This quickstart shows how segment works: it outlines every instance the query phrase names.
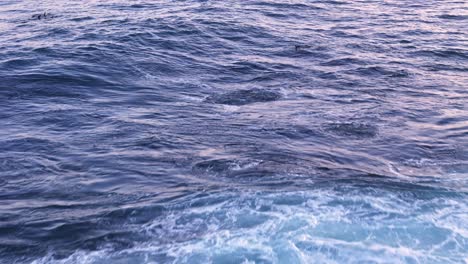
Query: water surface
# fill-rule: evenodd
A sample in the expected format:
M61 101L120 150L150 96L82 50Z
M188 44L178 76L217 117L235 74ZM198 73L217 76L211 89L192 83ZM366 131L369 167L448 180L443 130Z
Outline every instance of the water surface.
M2 0L0 10L0 263L467 263L468 256L468 4L464 1L390 1L378 0L356 1L251 1L121 1L22 1Z

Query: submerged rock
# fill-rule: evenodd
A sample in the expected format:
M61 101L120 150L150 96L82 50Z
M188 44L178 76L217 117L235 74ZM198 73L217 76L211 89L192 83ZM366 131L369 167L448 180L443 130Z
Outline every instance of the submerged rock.
M277 100L281 98L280 94L276 92L260 89L250 89L248 90L240 90L226 93L217 95L213 95L207 98L206 102L218 104L233 105L243 105L260 102L268 102Z
M295 45L295 51L299 51L310 48L312 47L309 45Z
M234 172L238 172L256 168L262 161L246 159L248 160L240 160L218 159L210 159L212 160L207 160L196 163L193 167L193 170L198 172L218 174L231 174Z
M340 136L360 138L371 138L377 136L378 130L376 126L370 124L362 123L348 122L346 123L332 123L325 126L325 130L332 133Z
M43 19L49 19L54 17L54 15L48 12L43 12L45 13L36 14L32 15L32 19L40 20Z

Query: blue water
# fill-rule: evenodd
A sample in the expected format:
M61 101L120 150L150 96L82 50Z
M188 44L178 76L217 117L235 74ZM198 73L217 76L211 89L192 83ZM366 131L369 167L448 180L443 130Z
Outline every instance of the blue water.
M59 1L1 0L0 5L0 263L416 263L468 263L468 5L466 1L362 0L351 1L337 0L132 1L114 0Z

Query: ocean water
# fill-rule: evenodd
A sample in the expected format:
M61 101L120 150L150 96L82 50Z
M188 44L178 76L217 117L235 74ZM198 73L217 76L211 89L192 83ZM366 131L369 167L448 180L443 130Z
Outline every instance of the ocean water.
M355 0L240 0L226 1L194 0L160 1L139 0L31 1L1 0L0 5L0 263L378 263L468 263L468 2L457 0Z

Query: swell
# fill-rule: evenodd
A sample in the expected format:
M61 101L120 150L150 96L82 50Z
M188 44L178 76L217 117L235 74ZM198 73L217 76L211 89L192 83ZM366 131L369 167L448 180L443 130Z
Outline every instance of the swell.
M461 13L463 2L431 3L335 1L186 1L124 2L119 0L79 3L46 0L38 4L32 1L1 1L0 8L0 197L0 263L106 263L110 262L167 263L251 262L268 263L353 262L456 262L466 259L467 138L465 18Z

